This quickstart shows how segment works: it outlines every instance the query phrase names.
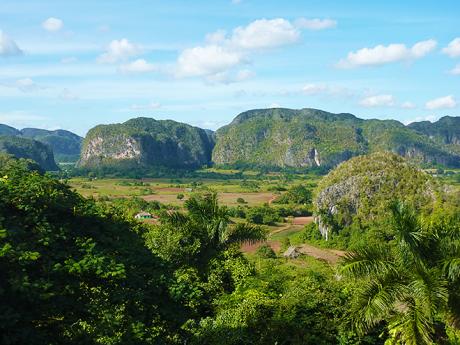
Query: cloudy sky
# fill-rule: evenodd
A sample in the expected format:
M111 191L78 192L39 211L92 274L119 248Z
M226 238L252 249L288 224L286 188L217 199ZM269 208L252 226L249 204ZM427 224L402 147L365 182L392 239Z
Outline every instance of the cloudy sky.
M394 118L406 123L417 120L434 120L445 115L460 116L460 1L372 1L234 0L153 1L73 0L2 0L0 6L0 122L17 127L65 128L83 135L95 124L121 122L136 116L146 116L161 119L168 118L207 128L215 129L227 123L239 113L248 109L274 107L300 108L309 107L335 112L349 112L364 118Z

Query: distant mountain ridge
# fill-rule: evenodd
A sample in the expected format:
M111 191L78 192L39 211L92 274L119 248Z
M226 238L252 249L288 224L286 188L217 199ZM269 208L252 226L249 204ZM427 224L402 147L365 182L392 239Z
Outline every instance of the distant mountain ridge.
M309 108L299 110L279 108L248 110L238 115L230 124L219 129L215 133L216 143L213 153L212 161L218 165L247 165L289 167L333 166L354 156L379 151L391 151L418 163L433 165L438 164L450 167L460 167L460 145L458 144L459 118L446 117L433 124L416 123L406 126L396 120L365 120L348 113L336 114Z
M160 167L193 169L206 165L245 167L323 167L330 168L354 156L382 151L394 152L416 163L428 166L442 165L456 168L460 167L460 117L445 116L433 123L426 121L412 123L407 126L395 120L361 119L349 113L336 114L316 109L299 109L272 108L250 110L237 115L232 122L214 132L171 120L158 120L143 117L135 118L119 124L99 125L91 129L82 143L82 138L70 132L62 130L52 131L30 128L26 128L20 131L10 126L0 125L0 135L13 136L25 139L34 139L52 147L55 155L60 159L72 157L81 168L92 169L98 167L106 167L127 169Z
M15 136L37 140L38 141L49 146L52 150L56 161L63 162L74 162L78 161L81 149L83 138L67 130L49 130L33 128L26 128L19 130L6 125L0 124L0 135L4 135Z

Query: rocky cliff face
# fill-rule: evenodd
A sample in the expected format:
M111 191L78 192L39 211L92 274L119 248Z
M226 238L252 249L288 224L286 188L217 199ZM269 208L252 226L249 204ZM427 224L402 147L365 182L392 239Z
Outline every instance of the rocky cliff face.
M386 220L390 204L396 200L409 203L413 207L419 210L432 207L439 195L439 187L430 176L410 164L401 157L390 153L375 153L365 156L356 157L339 165L336 169L332 170L319 184L315 193L314 203L315 209L315 219L323 236L327 239L333 231L339 231L356 221L364 227L380 218Z
M36 162L43 170L54 171L59 170L54 160L53 152L50 147L38 141L26 138L14 136L0 136L0 151L11 155L17 158L21 158L30 159Z
M450 139L451 145L435 140L428 135L411 127L407 127L397 121L363 120L349 114L335 114L313 109L294 110L277 108L247 111L239 115L228 125L223 127L216 132L216 145L213 152L213 161L218 165L250 165L288 167L306 167L321 166L332 167L356 155L380 151L392 151L419 163L434 164L441 164L452 167L460 167L460 146ZM457 149L451 148L456 145Z
M210 163L213 144L212 137L205 130L169 120L156 120L148 118L136 118L120 124L98 126L90 130L84 141L79 166L84 167L111 165L120 165L136 167L161 166L176 168L195 168Z

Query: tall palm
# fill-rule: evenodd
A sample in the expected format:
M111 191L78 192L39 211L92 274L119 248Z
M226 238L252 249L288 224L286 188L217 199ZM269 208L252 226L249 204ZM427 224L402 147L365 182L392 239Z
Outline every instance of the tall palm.
M448 287L449 283L439 264L439 253L436 249L438 244L438 237L423 230L421 225L413 211L398 202L392 206L394 238L388 245L373 246L359 249L347 255L341 270L344 275L357 279L359 283L352 309L357 329L364 333L383 321L388 322L389 344L431 344L435 333L435 317L447 309L449 294Z
M219 206L216 192L202 195L194 195L185 202L186 213L176 212L168 213L162 220L163 224L175 227L185 235L195 238L199 238L200 244L200 249L198 254L202 260L206 261L211 257L223 251L233 244L250 243L266 239L266 233L263 228L247 223L235 223L231 221L228 209L224 206Z

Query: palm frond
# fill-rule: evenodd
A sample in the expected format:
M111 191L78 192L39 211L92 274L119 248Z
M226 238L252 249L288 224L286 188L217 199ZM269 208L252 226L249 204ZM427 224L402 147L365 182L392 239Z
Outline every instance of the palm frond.
M371 329L381 321L390 316L394 310L396 303L405 289L405 286L397 281L397 279L390 279L386 278L369 280L361 282L361 286L357 291L355 297L355 301L353 305L353 313L355 316L355 325L358 331L363 334Z
M395 317L392 322L390 322L388 327L390 336L397 341L397 343L409 345L429 345L433 344L432 340L432 336L434 329L431 318L424 313L423 308L421 308L413 301L405 301L408 306L407 310Z
M363 247L347 254L341 267L341 274L355 278L360 278L367 277L373 274L385 274L389 272L397 272L399 268L395 265L389 246L375 246Z
M226 235L226 242L230 244L231 243L253 243L267 239L267 231L263 228L259 226L254 225L247 223L238 223L233 226L229 228L228 232Z
M437 270L430 270L422 273L418 273L418 278L411 281L408 286L411 293L412 298L417 302L418 308L423 310L426 315L432 317L439 311L446 308L449 296L447 285L447 281L444 280Z
M443 271L444 273L450 280L455 281L460 278L460 257L456 257L458 258L451 258L444 260L443 265Z

